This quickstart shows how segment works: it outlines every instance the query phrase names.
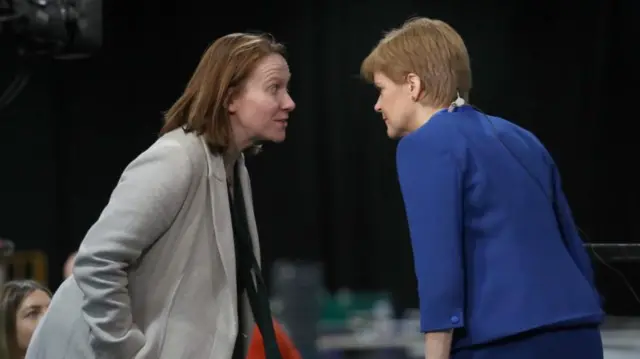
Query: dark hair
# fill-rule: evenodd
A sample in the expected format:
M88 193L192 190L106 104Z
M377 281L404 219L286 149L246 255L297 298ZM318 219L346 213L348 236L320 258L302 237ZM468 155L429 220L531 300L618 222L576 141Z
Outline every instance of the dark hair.
M49 289L37 282L32 280L16 280L5 283L2 289L0 305L0 311L2 319L2 324L5 338L1 338L6 347L4 350L8 352L10 359L18 358L17 335L17 326L16 317L18 309L25 298L35 291L40 290L46 293L51 297L51 293Z
M164 125L160 132L162 135L179 128L202 135L214 153L224 153L232 143L232 132L229 115L226 107L233 96L241 91L247 79L261 60L271 54L279 54L284 56L285 47L268 35L243 33L234 33L219 38L206 50L183 93L180 97L166 113L164 117ZM258 152L259 146L255 145L252 152Z

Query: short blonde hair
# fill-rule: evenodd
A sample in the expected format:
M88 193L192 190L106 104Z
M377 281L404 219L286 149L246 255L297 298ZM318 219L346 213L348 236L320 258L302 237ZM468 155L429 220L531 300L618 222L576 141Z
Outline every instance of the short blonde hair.
M379 71L397 83L404 83L408 74L414 73L420 77L425 95L421 102L434 107L447 107L456 97L457 93L467 101L471 87L471 73L469 56L464 42L459 34L449 25L443 21L421 17L409 20L400 28L394 29L387 33L361 64L361 74L366 81L373 82L373 74Z

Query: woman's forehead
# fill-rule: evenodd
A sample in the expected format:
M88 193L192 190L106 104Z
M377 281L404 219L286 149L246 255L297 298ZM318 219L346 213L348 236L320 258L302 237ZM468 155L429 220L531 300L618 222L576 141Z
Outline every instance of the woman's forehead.
M290 77L290 71L288 65L286 61L281 55L277 54L273 54L266 57L259 62L254 72L255 77L259 79L266 79L272 77Z
M41 290L35 290L26 296L21 303L19 307L19 310L29 309L28 308L44 306L48 305L50 301L49 295Z

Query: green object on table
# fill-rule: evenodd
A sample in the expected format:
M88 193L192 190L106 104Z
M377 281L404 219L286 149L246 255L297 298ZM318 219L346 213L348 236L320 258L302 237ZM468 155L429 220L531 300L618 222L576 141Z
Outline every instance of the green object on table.
M391 297L390 293L380 292L353 292L345 290L337 292L334 296L328 295L323 299L320 323L320 327L324 330L336 330L348 328L350 320L355 317L371 317L373 310L377 302L384 301L391 304Z

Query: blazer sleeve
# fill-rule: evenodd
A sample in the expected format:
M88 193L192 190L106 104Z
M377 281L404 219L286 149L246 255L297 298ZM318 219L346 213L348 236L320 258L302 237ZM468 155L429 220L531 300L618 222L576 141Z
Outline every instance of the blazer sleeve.
M84 294L83 315L91 330L90 344L97 358L112 359L131 359L145 344L144 333L133 324L128 284L127 269L140 258L141 254L169 228L187 196L193 172L190 160L185 150L177 142L159 141L127 166L100 217L87 233L78 251L73 271L73 277Z
M464 276L462 227L463 223L462 202L462 186L461 171L452 155L442 150L431 148L421 137L405 136L398 145L397 154L397 167L410 233L418 286L422 332L443 331L464 326Z
M560 174L556 165L552 163L552 173L555 208L559 226L565 241L565 245L571 256L583 275L595 289L594 274L590 258L587 251L584 247L584 243L579 235L577 227L574 222L573 215L563 190L562 189Z

